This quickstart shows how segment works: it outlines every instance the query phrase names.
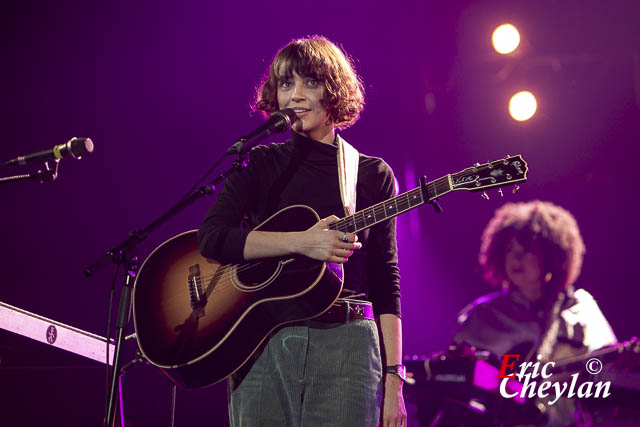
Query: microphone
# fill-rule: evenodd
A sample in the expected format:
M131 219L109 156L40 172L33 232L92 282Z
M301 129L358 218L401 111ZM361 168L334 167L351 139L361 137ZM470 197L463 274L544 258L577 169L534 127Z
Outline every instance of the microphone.
M72 138L64 144L57 145L50 149L27 155L18 157L1 164L0 166L12 165L16 164L23 165L30 162L41 161L45 161L55 159L60 159L64 157L72 157L78 159L80 159L82 155L92 152L94 148L93 141L89 138L77 138Z
M265 123L249 134L241 138L227 150L227 154L242 154L248 151L259 141L273 134L289 130L298 118L293 109L287 108L274 112ZM245 147L245 144L254 138L256 140L252 143Z

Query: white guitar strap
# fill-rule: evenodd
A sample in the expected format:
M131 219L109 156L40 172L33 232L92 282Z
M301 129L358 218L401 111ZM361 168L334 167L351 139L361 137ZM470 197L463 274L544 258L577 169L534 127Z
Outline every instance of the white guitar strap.
M359 155L358 151L339 135L336 137L338 148L337 155L339 182L342 202L344 207L345 215L353 215L356 211L356 190L358 171L359 159Z

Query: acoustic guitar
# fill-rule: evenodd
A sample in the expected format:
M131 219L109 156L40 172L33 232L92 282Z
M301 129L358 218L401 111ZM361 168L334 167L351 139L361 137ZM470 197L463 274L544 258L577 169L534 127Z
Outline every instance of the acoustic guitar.
M133 317L139 349L150 363L160 368L174 382L184 388L203 387L221 381L239 369L253 354L269 334L280 325L316 317L328 310L341 293L343 280L342 265L318 261L302 256L263 259L235 265L226 265L200 256L196 229L173 237L156 248L143 263L136 277L133 292ZM483 164L478 164L454 174L449 174L431 182L421 178L419 187L341 219L330 225L331 229L355 233L427 203L437 203L438 198L450 192L459 190L478 191L526 181L527 163L518 155ZM297 205L281 209L254 229L264 231L304 231L320 220L318 214L309 206Z

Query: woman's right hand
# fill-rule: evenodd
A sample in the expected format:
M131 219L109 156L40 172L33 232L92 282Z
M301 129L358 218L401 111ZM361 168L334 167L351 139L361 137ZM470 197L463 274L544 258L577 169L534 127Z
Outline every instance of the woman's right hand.
M302 232L297 232L295 238L295 252L316 260L337 263L346 263L355 250L362 248L362 244L358 242L356 234L329 229L329 225L339 220L338 216L332 215L332 216L322 219L308 229Z

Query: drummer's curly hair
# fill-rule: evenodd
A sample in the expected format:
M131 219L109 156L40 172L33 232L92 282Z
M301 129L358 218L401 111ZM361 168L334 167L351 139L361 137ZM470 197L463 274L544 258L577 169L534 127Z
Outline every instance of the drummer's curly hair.
M323 82L326 92L321 102L327 110L331 120L337 128L344 129L355 123L364 107L364 90L361 80L355 71L352 62L347 54L340 48L323 36L311 36L305 38L295 39L278 51L263 78L256 91L256 100L252 108L266 116L278 110L277 91L278 83L285 79L290 79L294 72L303 77L313 77Z
M521 245L540 254L542 263L543 273L551 273L551 279L556 286L565 287L573 284L580 273L585 249L584 243L574 216L566 210L549 202L535 200L525 203L508 203L497 210L482 234L479 262L484 272L485 279L497 286L505 285L507 281L505 270L505 257L509 244L513 238Z

